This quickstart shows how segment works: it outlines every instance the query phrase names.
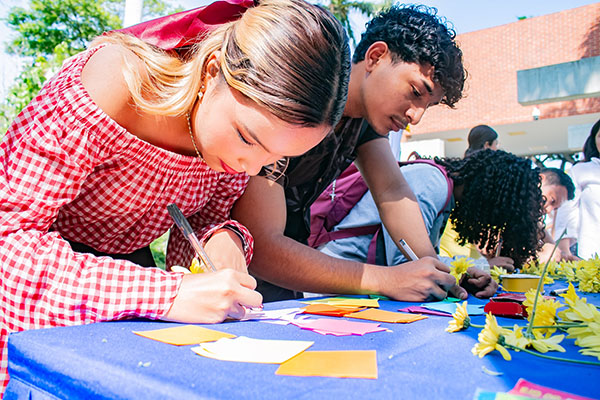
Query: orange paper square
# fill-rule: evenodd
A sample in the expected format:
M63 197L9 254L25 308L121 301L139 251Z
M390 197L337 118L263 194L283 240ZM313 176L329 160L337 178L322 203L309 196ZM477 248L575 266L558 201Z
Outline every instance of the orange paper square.
M320 315L333 316L344 316L344 315L362 310L365 307L357 307L335 306L327 304L322 304L314 303L316 304L311 304L304 308L303 309L303 313Z
M377 367L376 354L375 350L357 351L306 351L301 353L280 365L276 372L277 375L303 376L314 376L348 378L356 378L377 379L378 375Z
M371 308L364 311L358 312L353 313L345 315L345 317L369 320L392 323L408 323L427 318L426 316L419 314L414 314L394 312Z
M145 331L132 331L137 335L165 343L176 345L189 345L215 341L222 338L232 338L236 337L235 335L201 327L196 325L182 325L184 326Z

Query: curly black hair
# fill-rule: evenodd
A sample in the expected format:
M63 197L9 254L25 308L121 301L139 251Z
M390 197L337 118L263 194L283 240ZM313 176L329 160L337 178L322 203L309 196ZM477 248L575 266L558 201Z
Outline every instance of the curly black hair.
M353 55L353 63L363 61L367 50L374 42L381 41L386 43L391 52L393 62L402 61L408 63L429 64L434 67L434 80L440 84L444 92L441 102L451 107L461 98L467 73L463 66L462 52L455 41L456 34L454 30L448 27L446 19L437 15L437 9L421 5L415 5L399 6L395 5L379 13L366 24L366 30L362 35Z
M596 136L600 129L600 120L598 120L593 126L588 137L585 142L583 149L584 157L585 161L591 161L592 157L600 158L599 151L596 145Z
M435 162L445 168L456 186L464 185L462 193L449 217L458 235L459 244L473 243L481 246L486 253L494 254L500 236L503 240L500 255L510 257L514 260L516 268L530 259L536 257L536 252L542 247L540 241L544 227L542 220L544 213L539 168L533 168L531 161L501 150L496 151L485 149L474 153L464 159L454 158L434 158Z

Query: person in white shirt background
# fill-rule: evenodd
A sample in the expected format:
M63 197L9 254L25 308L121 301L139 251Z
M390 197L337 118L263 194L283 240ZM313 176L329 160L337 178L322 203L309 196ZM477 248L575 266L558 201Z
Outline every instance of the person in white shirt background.
M577 256L583 259L589 259L600 253L600 161L598 148L600 147L600 119L593 126L583 148L584 162L580 162L574 165L569 172L576 188L575 198L559 208L555 223L555 240L559 237L566 228L566 233L559 246L564 258L571 255L570 247L577 243Z

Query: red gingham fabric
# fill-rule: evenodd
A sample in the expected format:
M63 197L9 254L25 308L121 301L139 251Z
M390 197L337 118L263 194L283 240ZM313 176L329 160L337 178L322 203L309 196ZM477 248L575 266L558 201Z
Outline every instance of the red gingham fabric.
M64 238L86 244L105 253L128 253L145 246L173 225L166 208L169 203L176 203L185 215L193 215L190 222L202 240L221 227L232 226L243 235L248 248L246 256L248 264L252 255L252 238L246 228L228 218L233 203L245 189L249 178L245 174L231 175L212 171L201 159L176 154L156 147L139 139L112 120L95 105L81 83L81 70L96 48L82 53L71 59L14 121L0 146L0 398L8 381L6 344L8 333L29 329L80 324L134 317L159 318L168 312L181 282L182 274L166 272L156 268L144 268L129 262L74 252ZM171 261L191 258L181 236L175 235L169 246Z

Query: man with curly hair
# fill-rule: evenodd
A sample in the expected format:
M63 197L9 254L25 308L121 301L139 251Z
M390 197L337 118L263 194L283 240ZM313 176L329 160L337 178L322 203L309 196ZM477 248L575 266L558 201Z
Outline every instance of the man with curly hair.
M385 295L397 300L414 301L441 299L449 293L456 297L467 298L467 291L458 285L446 266L438 260L434 249L429 241L416 199L398 167L387 140L387 134L419 123L425 111L431 106L442 104L452 107L461 98L466 74L462 62L462 53L455 41L455 32L447 26L445 19L437 16L437 10L423 6L394 6L379 14L370 21L354 54L347 102L343 118L334 131L319 145L304 155L290 158L263 172L263 177L252 178L247 189L234 208L232 216L249 227L255 239L255 254L248 270L261 280L258 289L267 301L299 297L302 291L325 293L368 293ZM419 257L418 261L388 268L330 257L305 245L310 232L310 206L329 184L333 182L354 160L372 192L379 215L395 243L404 238ZM480 297L490 296L496 291L489 275L473 270L472 284Z
M459 244L474 243L487 253L494 254L502 238L501 255L512 258L517 267L536 255L541 246L539 240L543 230L541 222L545 213L539 168L532 168L531 161L503 151L481 150L464 159L454 158L435 158L434 162L448 173L448 181L439 168L426 162L401 166L401 170L418 200L432 246L439 246L440 237L448 220L455 226ZM357 261L365 261L373 234L335 240L326 244L320 251L333 256L347 258ZM334 230L340 230L350 227L365 226L381 223L372 195L368 191ZM384 227L375 240L377 263L383 265L394 265L408 261L395 245L388 231ZM446 202L449 188L451 192L450 202Z

